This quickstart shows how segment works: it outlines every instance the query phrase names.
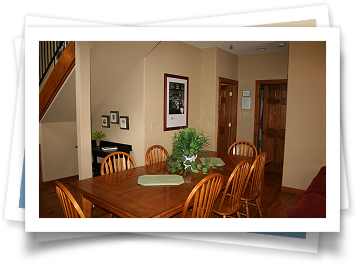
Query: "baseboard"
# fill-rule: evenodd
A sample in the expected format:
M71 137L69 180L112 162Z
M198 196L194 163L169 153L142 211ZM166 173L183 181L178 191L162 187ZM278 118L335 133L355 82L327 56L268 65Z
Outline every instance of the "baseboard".
M79 175L76 175L72 176L63 178L50 181L44 182L42 182L40 188L45 188L50 187L55 185L53 184L57 181L59 181L63 183L68 182L78 181L79 179Z
M286 187L282 186L281 189L281 191L290 193L294 194L301 195L305 192L305 190L297 189L289 187Z

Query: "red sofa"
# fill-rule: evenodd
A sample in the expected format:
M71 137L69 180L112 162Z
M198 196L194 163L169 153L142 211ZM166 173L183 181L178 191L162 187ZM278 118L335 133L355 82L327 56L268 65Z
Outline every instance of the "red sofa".
M313 180L310 185L304 193L299 201L295 207L289 215L288 218L326 218L326 165L320 169L317 175Z

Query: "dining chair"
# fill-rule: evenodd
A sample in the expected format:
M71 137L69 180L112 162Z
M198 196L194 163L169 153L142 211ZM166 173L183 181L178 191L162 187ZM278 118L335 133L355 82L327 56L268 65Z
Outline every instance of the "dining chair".
M129 169L138 167L137 166L135 160L128 153L119 151L111 153L104 158L101 164L101 170L100 168L101 175L104 175L123 171ZM109 218L113 217L113 213L109 213ZM93 204L94 208L96 207Z
M243 160L237 165L231 174L224 189L223 193L220 193L213 208L213 212L218 215L224 218L229 217L233 217L232 215L236 214L240 219L240 210L243 204L241 198L246 179L250 168L249 162L247 160Z
M228 150L228 154L232 154L245 156L256 157L258 154L256 147L251 143L247 141L237 141L230 146Z
M262 219L262 213L260 208L258 199L260 198L261 192L261 187L262 185L261 180L264 173L265 168L265 164L267 155L265 151L257 156L251 167L246 180L245 183L242 194L243 194L241 199L243 204L242 210L240 214L249 218L249 206L257 207L260 216ZM249 185L249 195L247 189Z
M182 214L182 218L210 218L212 214L213 206L222 187L223 179L223 175L219 173L214 173L207 176L200 181L192 190L187 198L183 208Z
M65 217L66 218L86 218L82 210L77 202L72 195L68 190L61 182L57 181L55 181L55 187L56 193L60 201Z
M145 157L145 161L146 165L152 164L154 163L166 161L166 159L169 155L168 151L162 146L160 145L152 145L147 151Z
M104 158L101 164L101 170L100 168L101 175L104 175L118 172L132 168L136 168L137 166L135 161L128 153L119 151L111 153Z

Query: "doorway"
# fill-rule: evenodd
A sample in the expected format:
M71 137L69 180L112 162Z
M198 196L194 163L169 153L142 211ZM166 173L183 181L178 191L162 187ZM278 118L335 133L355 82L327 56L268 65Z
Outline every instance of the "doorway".
M218 118L217 141L217 151L227 153L230 145L236 141L237 123L237 115L238 93L238 81L232 80L225 78L219 77L219 83L218 100L219 98L218 107Z
M266 152L268 161L270 161L266 166L265 170L276 173L282 174L283 168L285 137L286 114L287 100L287 79L282 79L278 80L256 80L255 111L254 140L254 144L257 148L259 153Z

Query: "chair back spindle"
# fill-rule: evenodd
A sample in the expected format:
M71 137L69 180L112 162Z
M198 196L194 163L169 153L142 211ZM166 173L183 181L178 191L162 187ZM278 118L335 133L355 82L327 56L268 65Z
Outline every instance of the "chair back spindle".
M55 183L55 187L56 193L60 201L65 217L66 218L85 218L85 216L82 210L77 202L72 195L68 190L61 182L57 181Z
M160 145L153 145L148 149L146 153L145 158L146 165L166 161L166 159L169 155L168 151L162 146Z
M236 214L240 217L239 211L242 205L241 197L244 189L245 183L250 167L248 160L242 160L236 167L231 174L227 182L225 189L222 194L218 208L218 209L214 208L213 212L220 215L224 217L229 216Z
M262 213L260 209L259 202L261 193L262 183L261 184L262 177L264 173L267 155L265 151L257 156L251 167L246 180L245 183L244 189L242 194L245 195L248 188L249 186L249 197L242 197L241 201L242 200L245 208L246 214L246 215L249 219L249 211L248 207L249 205L257 207L260 215L260 217L262 217Z
M213 210L213 206L222 187L223 179L223 175L218 173L214 173L209 175L200 181L194 188L189 195L184 205L182 213L183 218L187 217L188 211L192 204L191 216L191 218L210 218Z
M258 154L256 147L251 143L247 141L237 141L231 145L228 151L229 154L241 155L243 156L256 157Z
M106 156L102 162L101 167L101 175L109 174L123 171L128 169L135 168L137 167L135 162L133 158L128 154L124 152L118 151L119 152L114 152Z

